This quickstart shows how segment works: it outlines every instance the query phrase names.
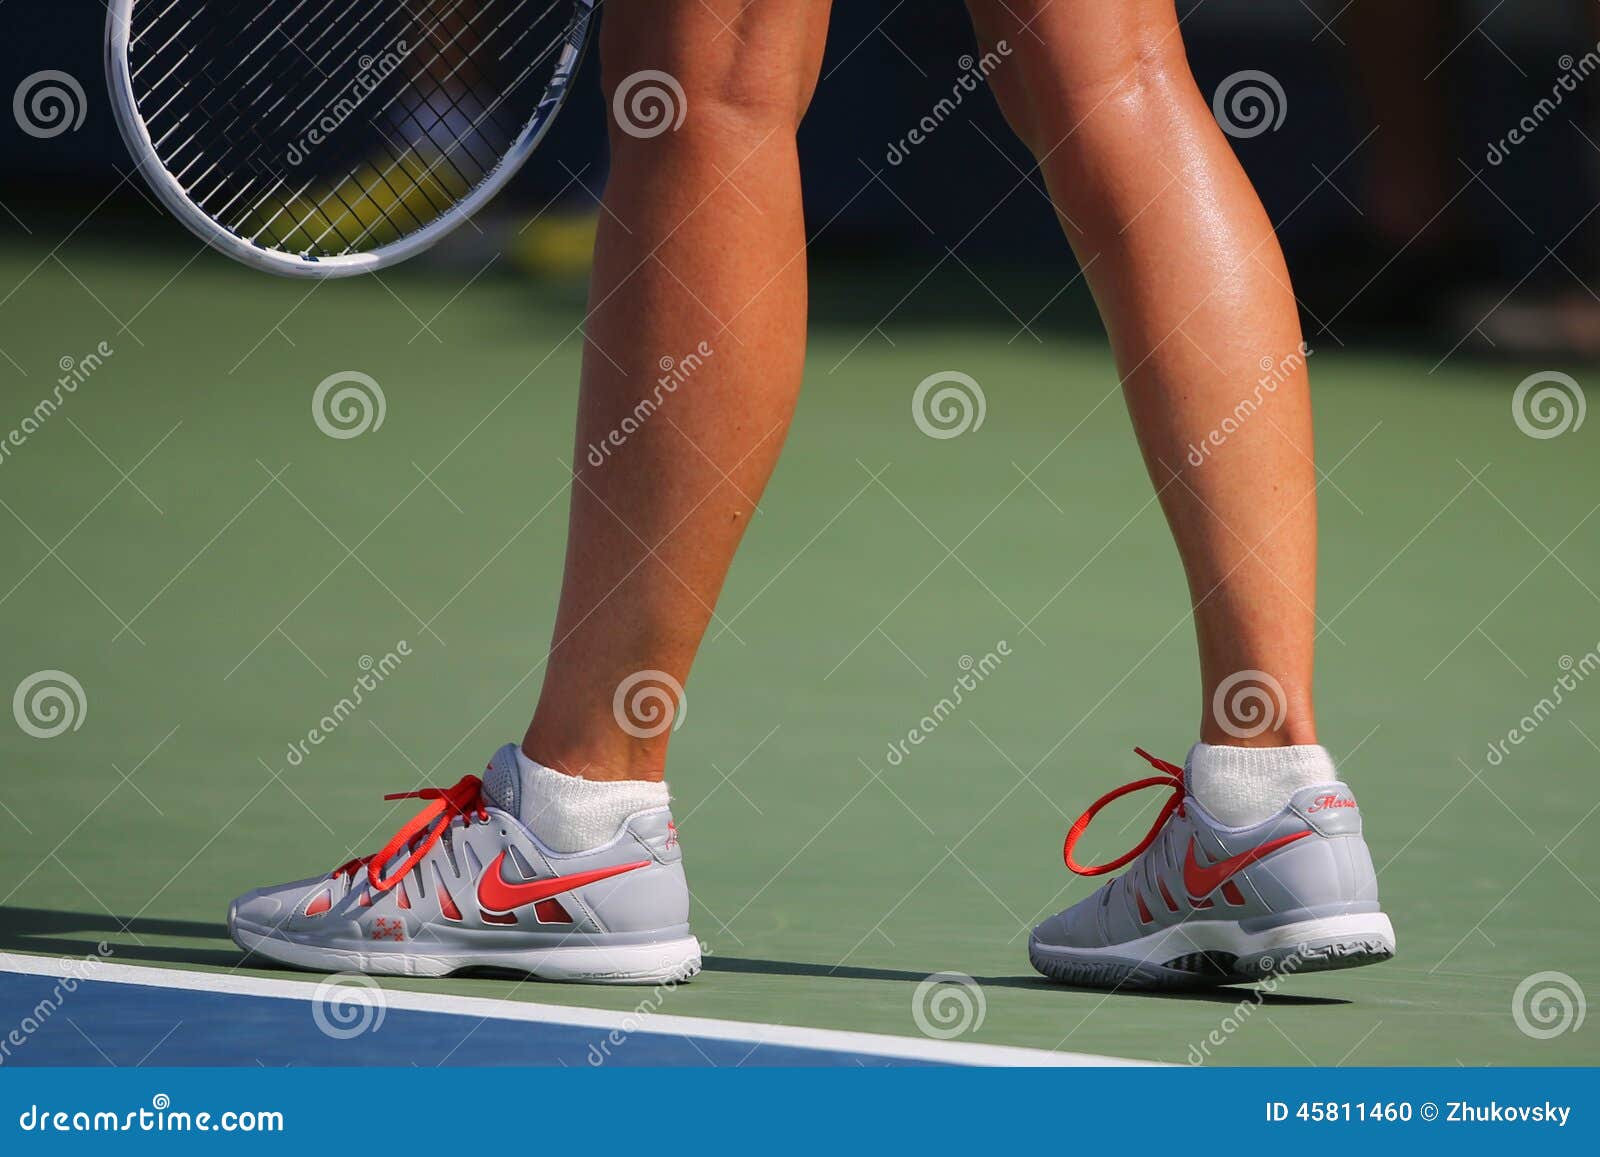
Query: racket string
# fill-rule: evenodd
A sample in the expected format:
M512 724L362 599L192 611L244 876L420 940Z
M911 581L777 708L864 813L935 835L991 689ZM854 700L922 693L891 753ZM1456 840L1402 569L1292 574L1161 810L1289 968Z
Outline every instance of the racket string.
M497 169L565 85L564 56L549 64L590 11L586 0L261 0L249 5L218 0L163 0L134 6L128 60L135 101L158 157L197 207L227 230L259 245L321 257L358 252L420 230L449 213Z
M412 178L415 187L422 190L425 196L428 183L441 162L449 163L451 167L462 180L471 184L471 179L459 169L451 155L459 149L465 150L472 161L479 170L479 176L485 175L498 161L498 157L494 157L488 163L480 161L472 154L468 146L470 142L481 139L477 131L481 126L484 120L490 118L504 97L503 95L485 108L468 126L469 132L455 134L449 145L440 152L438 157L427 165L421 174ZM436 86L425 95L426 99L423 103L431 104L431 96L443 91L452 104L446 112L465 111L460 109L459 101L446 89L446 81L464 64L470 60L470 56L464 56L461 62L455 66L450 73L443 77L435 77L430 68L424 70L426 75L434 77ZM389 172L399 165L403 164L407 158L403 151L393 148L393 143L390 139L392 161L389 168L380 173L380 178L386 179ZM513 15L525 5L528 0L521 0L502 22L489 32L491 36ZM531 71L531 67L520 76L508 87L508 91L517 88ZM540 59L547 57L553 49L561 43L566 35L564 31L562 36L542 53ZM411 119L427 132L428 126L422 126L420 120L416 115L416 104L408 111ZM357 243L364 239L371 231L374 223L368 225L356 239ZM487 9L492 0L487 0L478 14ZM436 53L435 58L436 62L443 53ZM496 121L495 126L499 131L503 132ZM451 42L460 37L459 31ZM556 6L552 5L548 12ZM447 44L446 49L451 46ZM488 39L487 35L484 40Z
M449 164L462 188L469 188L491 168L494 161L480 162L466 146L475 139L483 117L478 117L468 126L469 132L453 135L452 141L419 173L408 173L409 186L403 195L397 192L389 178L395 170L414 162L413 151L397 145L387 133L377 130L389 147L389 165L381 170L369 163L368 167L420 225L421 221L407 199L411 193L418 193L438 215L448 210L451 198L447 189L439 188L446 203L440 207L434 196L438 182L434 175L441 161ZM459 101L446 88L446 81L470 59L470 52L444 78L436 75L434 67L494 0L485 0L481 7L436 52L420 72L436 81L433 88L411 101L406 115L431 145L435 145L433 127L422 122L417 109L425 108L434 113L435 125L443 123L450 113L459 111ZM335 188L313 208L329 226L313 239L313 245L322 245L330 232L336 235L347 249L357 246L374 232L380 223L396 229L397 225L385 210L366 223L354 239L347 238L340 227L347 217L361 218L356 207ZM462 148L478 170L476 176L464 173L451 154ZM434 110L432 97L442 91L451 102L443 114ZM431 38L455 10L454 6L426 32ZM335 218L328 211L330 200L338 199L344 210ZM356 197L357 205L372 198ZM386 111L392 100L378 111Z

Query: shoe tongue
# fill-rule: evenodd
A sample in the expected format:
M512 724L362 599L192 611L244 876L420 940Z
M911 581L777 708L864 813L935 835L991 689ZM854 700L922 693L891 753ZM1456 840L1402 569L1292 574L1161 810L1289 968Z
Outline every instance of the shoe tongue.
M483 784L481 796L485 803L515 816L520 815L521 769L518 753L518 745L508 743L497 751L487 765L482 777Z

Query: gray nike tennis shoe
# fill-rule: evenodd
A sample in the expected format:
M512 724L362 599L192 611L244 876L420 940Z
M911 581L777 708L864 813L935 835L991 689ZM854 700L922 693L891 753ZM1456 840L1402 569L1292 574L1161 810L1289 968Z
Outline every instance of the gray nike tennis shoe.
M550 980L645 984L684 981L701 969L701 946L689 932L689 900L676 829L666 806L636 813L604 845L572 855L551 851L518 819L521 784L515 745L505 745L489 763L482 780L469 775L454 786L387 797L425 799L430 804L378 853L346 863L329 874L249 892L231 904L227 922L232 939L252 957L314 970L439 977L470 968L512 969Z
M1395 935L1389 918L1380 910L1376 878L1353 791L1340 781L1301 788L1271 819L1242 829L1223 826L1186 790L1184 768L1139 752L1165 776L1149 777L1104 795L1071 828L1063 852L1069 867L1080 874L1096 876L1128 864L1126 872L1033 930L1028 951L1033 967L1051 979L1082 986L1168 989L1256 981L1275 975L1352 967L1386 960L1395 953ZM1094 815L1109 801L1141 787L1171 787L1173 794L1143 842L1111 863L1086 867L1073 859L1073 848Z

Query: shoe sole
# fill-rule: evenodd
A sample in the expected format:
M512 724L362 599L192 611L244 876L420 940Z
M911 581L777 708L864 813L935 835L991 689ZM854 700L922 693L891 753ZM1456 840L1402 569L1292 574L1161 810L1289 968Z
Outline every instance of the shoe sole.
M247 954L299 968L323 972L357 972L372 975L441 977L472 969L494 969L514 971L547 981L627 985L676 983L690 979L701 971L701 951L697 938L687 937L647 944L613 945L582 945L460 954L387 951L366 952L299 943L268 935L235 924L230 926L231 939Z
M1100 949L1051 945L1030 937L1029 954L1033 968L1054 981L1083 987L1158 990L1187 989L1260 981L1279 976L1356 967L1388 960L1395 954L1395 935L1389 918L1381 913L1316 918L1249 933L1235 921L1187 921L1138 939Z

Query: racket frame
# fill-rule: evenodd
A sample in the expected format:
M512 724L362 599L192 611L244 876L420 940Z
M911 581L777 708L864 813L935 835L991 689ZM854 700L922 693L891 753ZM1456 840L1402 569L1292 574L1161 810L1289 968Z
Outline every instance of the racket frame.
M314 257L259 245L229 230L197 206L157 155L134 96L129 53L134 0L110 0L107 6L106 71L109 92L116 124L144 179L175 218L214 249L252 268L283 276L313 279L347 277L390 267L428 249L465 222L499 193L538 147L566 101L586 48L597 0L575 0L553 75L535 112L497 164L460 201L416 231L366 252Z

